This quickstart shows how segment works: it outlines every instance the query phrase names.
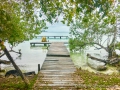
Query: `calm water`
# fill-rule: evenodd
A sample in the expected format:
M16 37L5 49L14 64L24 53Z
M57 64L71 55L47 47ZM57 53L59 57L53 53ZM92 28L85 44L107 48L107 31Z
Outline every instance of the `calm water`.
M36 47L32 47L30 46L30 42L40 42L41 40L41 38L34 38L33 40L27 41L24 42L13 48L13 50L18 51L20 49L21 49L22 55L21 57L18 56L20 55L13 52L10 53L12 56L17 65L19 66L22 71L36 71L37 74L38 68L38 63L39 65L40 63L41 67L44 61L46 56L47 50L44 46L38 45ZM57 24L49 26L49 29L39 35L43 36L48 36L46 35L53 36L69 36L69 28L67 26L63 25L60 23L61 24ZM49 39L48 38L49 42L57 42L55 41L59 42L57 41L62 42L66 42L69 40L65 38L61 39L51 39L53 38ZM2 63L1 67L6 69L7 70L14 69L13 65L12 64L10 65L3 65ZM4 56L0 59L7 60L8 60L6 56ZM8 50L10 50L9 47L9 46L6 42L5 44Z
M33 40L27 41L24 42L13 48L13 50L18 51L20 49L21 49L22 55L21 57L18 56L20 55L13 52L11 54L13 58L16 63L20 68L23 71L35 71L37 74L38 69L38 65L39 63L42 67L42 65L44 61L46 56L47 50L44 46L37 45L36 47L32 47L30 46L30 42L31 42L35 41L34 42L38 41L37 42L41 41L41 38L34 38ZM95 48L91 47L93 48L87 49L83 52L85 53L71 53L71 57L73 61L77 68L81 67L83 69L88 70L92 72L100 72L90 68L87 64L88 61L92 63L94 65L104 65L104 63L101 63L97 61L93 60L87 59L86 54L89 53L93 56L95 56L99 58L106 58L107 54L104 50L100 49L102 50L95 50ZM49 29L39 35L44 36L69 36L69 27L66 26L60 23L59 24L49 25ZM50 42L68 42L68 39L64 38L65 39L49 39ZM117 72L116 68L110 67L109 68L107 71L101 72L103 73L110 74L114 72ZM3 65L2 63L1 67L6 69L7 70L14 69L12 65ZM0 59L7 60L8 60L6 56L5 56ZM9 50L9 47L7 43L5 43L6 46ZM67 45L66 47L68 48Z

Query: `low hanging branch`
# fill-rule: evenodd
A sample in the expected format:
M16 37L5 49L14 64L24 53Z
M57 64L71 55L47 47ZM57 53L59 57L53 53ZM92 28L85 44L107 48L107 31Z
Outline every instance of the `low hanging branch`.
M0 64L10 64L12 62L5 60L1 60L0 58Z
M13 50L9 50L9 52L13 52L17 53L21 55L22 53L21 54L21 50L20 48L18 52L17 52ZM0 55L0 58L6 54L4 53Z
M98 43L93 42L92 44L96 44L96 45L100 46L100 47L108 52L108 49L102 45Z
M92 59L95 60L102 62L106 64L108 61L107 60L99 59L90 55L91 54L87 54L87 57Z
M13 50L13 46L11 46L9 52L13 52L17 53L21 55L22 53L21 54L21 49L18 50L18 52Z
M6 54L4 52L1 56L0 54L0 58Z
M108 52L108 48L106 47L105 47L99 43L93 42L89 42L91 43L83 43L83 45L79 45L82 47L86 45L87 46L88 45L95 44L93 45L98 45L100 48L97 49L103 49Z
M13 50L8 51L10 52L14 52L19 54L23 54L21 52L21 50L20 48L18 52L17 52Z
M93 59L91 60L95 60L105 63L105 65L108 64L113 65L111 64L115 64L119 62L120 62L120 58L114 58L109 60L105 60L94 57L89 54L87 54L87 57Z

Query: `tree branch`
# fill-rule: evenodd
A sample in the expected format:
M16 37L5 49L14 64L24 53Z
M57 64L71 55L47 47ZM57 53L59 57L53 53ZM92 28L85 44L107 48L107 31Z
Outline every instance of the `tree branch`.
M99 46L108 52L108 49L102 45L98 43L92 42L88 43L84 43L83 45L91 44L95 44Z
M108 63L108 60L105 60L94 57L89 54L87 54L87 57L92 59L95 60L102 62L106 64Z
M1 60L0 58L0 64L10 64L12 62L5 60Z
M13 50L9 50L9 52L13 52L17 53L21 55L22 54L20 49L19 52L17 52ZM0 58L6 54L4 52L1 56L0 54Z
M109 60L105 60L94 57L89 54L87 54L87 57L93 59L91 60L95 60L105 63L105 65L108 64L113 65L114 64L118 64L120 62L120 58L114 58Z
M1 56L0 54L0 58L6 54L4 52Z
M13 51L15 50L11 50L8 52L16 52L14 53L23 54L21 52L21 48L19 51L20 52Z
M92 44L95 44L99 46L108 52L108 49L102 45L98 43L93 42Z

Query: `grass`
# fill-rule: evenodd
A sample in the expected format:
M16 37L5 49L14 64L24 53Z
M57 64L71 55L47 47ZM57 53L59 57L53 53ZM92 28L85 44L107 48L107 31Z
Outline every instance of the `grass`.
M77 88L81 88L88 89L89 87L89 90L102 90L100 89L105 90L106 90L106 89L116 85L120 86L120 82L119 84L120 80L120 75L118 74L107 75L99 73L95 74L95 73L84 70L79 70L79 69L74 73L74 77L81 78L83 81L80 85L78 84ZM111 90L113 90L112 88Z
M27 77L29 79L30 83L29 87L28 85L27 87L20 77L12 78L0 78L0 90L31 90L36 80L37 76L36 74L35 76Z
M119 84L120 80L120 76L119 74L105 75L107 74L98 73L96 74L92 72L86 71L88 70L83 70L77 69L75 73L73 75L74 80L78 80L74 83L78 84L76 85L76 89L74 90L117 90L115 89L109 89L114 87L117 86L119 87L119 89L118 90L120 89L120 83ZM14 78L0 78L0 90L32 90L32 88L37 78L37 75L33 76L35 77L28 77L28 78L30 82L30 84L27 88L24 83L20 77ZM45 90L52 90L51 88L46 86L47 87L43 87L44 89ZM45 83L42 80L42 78L40 83ZM62 90L60 89L55 89L58 90Z

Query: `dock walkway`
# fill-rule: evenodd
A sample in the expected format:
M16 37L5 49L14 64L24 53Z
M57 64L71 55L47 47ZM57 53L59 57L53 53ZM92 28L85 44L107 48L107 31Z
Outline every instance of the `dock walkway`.
M33 46L43 44L44 45L45 44L49 45L53 42L30 42L30 46ZM64 42L64 44L68 44L68 42Z
M51 43L47 53L47 55L43 64L40 73L39 71L38 77L35 84L34 85L34 89L32 90L62 90L60 89L65 90L76 90L75 87L76 85L74 81L76 81L73 78L72 74L76 71L76 68L73 63L71 59L68 51L64 44L65 43L59 42L53 42L55 43Z

